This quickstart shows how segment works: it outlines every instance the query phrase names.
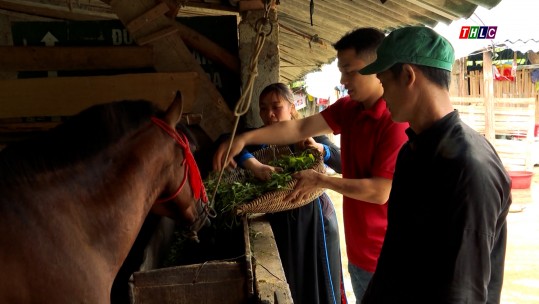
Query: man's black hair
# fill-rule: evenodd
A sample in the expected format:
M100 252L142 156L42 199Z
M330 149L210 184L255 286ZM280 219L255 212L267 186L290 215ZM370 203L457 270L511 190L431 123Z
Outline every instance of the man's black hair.
M348 33L343 36L340 40L333 44L333 47L338 51L340 51L351 48L355 49L357 55L364 52L375 52L377 48L385 37L384 33L377 29L373 28L357 28Z
M446 70L427 66L417 65L414 64L425 76L428 79L439 86L447 90L449 90L451 79L451 72ZM398 77L402 71L403 63L396 63L389 69L395 77Z

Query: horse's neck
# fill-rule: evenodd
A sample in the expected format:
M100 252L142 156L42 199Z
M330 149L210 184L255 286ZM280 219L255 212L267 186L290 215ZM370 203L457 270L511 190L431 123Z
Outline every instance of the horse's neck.
M107 223L118 232L116 237L134 240L140 229L144 220L153 204L165 186L166 181L162 173L169 164L174 148L169 149L164 147L174 147L173 139L165 138L168 142L163 142L163 135L159 129L151 128L144 132L140 133L122 147L118 146L118 153L110 156L114 163L104 170L103 174L104 180L101 191L95 191L97 200L102 208L98 209L96 216L111 220ZM126 254L132 244L130 243L127 249ZM111 218L111 214L116 215Z
M58 198L64 195L63 201L59 200L54 203L63 204L63 208L72 209L77 221L77 226L82 228L92 246L101 252L108 252L110 259L119 266L126 256L136 237L149 210L163 188L165 181L161 173L170 161L173 149L164 148L173 146L173 141L163 142L163 136L157 128L151 128L136 135L119 142L87 162L61 172L57 172L60 176L58 183L53 189L59 189ZM77 199L65 199L64 187L78 193Z

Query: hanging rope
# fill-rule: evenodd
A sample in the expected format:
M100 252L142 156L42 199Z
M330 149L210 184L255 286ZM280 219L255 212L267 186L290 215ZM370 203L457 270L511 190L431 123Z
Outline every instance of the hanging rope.
M265 0L265 9L264 16L256 21L255 25L256 33L256 41L255 39L253 54L250 61L247 80L243 89L243 91L234 109L235 121L225 158L225 160L228 159L233 141L238 127L241 116L248 112L250 108L255 79L258 75L258 65L259 57L265 43L266 37L270 35L273 29L273 25L269 19L269 13L273 0ZM224 165L218 176L217 183L211 197L210 204L213 208L215 197L225 169Z

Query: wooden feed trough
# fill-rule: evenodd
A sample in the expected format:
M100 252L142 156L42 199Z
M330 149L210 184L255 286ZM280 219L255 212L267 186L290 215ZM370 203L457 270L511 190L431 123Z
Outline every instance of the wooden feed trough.
M158 237L157 242L151 242L146 249L145 259L139 271L134 273L130 282L130 296L132 304L175 303L212 303L231 304L254 303L274 303L284 304L293 302L269 223L261 216L256 216L249 219L243 216L241 228L237 229L238 235L232 236L232 240L240 236L243 247L239 256L179 266L160 268L155 267L161 263L155 259L162 255L156 252L156 248L162 247L163 239L158 239L164 235L173 235L170 231L174 228L169 224L161 225L166 232L160 231L153 235ZM223 242L230 246L237 245L236 241L227 239ZM225 248L219 248L215 251L226 251Z
M146 256L140 271L134 273L131 284L131 295L132 303L222 303L226 304L247 303L247 299L253 296L252 282L253 278L247 220L244 220L241 228L230 231L226 236L227 240L233 248L235 252L232 257L225 255L220 256L219 260L207 261L197 261L199 263L155 269L155 265L161 265L160 261L148 261L145 259L156 259L154 255ZM182 255L202 255L210 254L215 258L219 256L210 253L229 251L224 248L217 248L205 247L203 243L212 241L201 236L201 249L196 249L196 244L188 243L192 246L182 249ZM238 236L240 236L243 242L237 243ZM150 247L155 245L150 243ZM220 235L215 237L224 237ZM152 266L143 266L148 264ZM160 254L156 256L164 256Z

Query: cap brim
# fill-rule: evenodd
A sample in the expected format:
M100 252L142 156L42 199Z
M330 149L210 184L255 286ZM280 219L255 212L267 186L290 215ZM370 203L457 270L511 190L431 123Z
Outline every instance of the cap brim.
M366 66L362 69L357 72L363 75L376 74L384 71L388 69L396 63L391 60L384 60L379 57L379 58L372 63Z

